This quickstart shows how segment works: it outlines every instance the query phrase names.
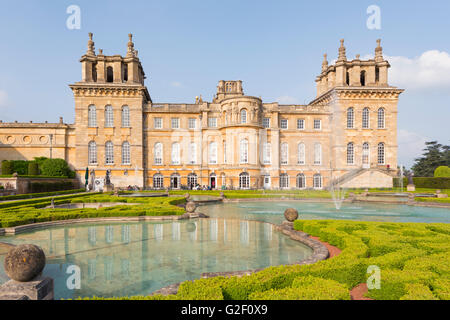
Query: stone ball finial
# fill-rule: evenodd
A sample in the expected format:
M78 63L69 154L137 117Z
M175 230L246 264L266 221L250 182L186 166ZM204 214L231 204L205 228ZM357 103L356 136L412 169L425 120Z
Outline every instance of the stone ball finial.
M196 210L197 206L195 202L191 201L189 201L186 205L186 207L185 208L187 213L192 213Z
M6 256L4 262L4 268L7 275L12 279L21 282L26 282L35 278L41 274L45 266L46 260L45 254L41 248L32 244L26 244L17 246L10 250Z
M284 215L287 221L292 222L293 222L298 219L298 211L296 209L292 208L289 208L285 210Z
M184 197L187 201L189 199L191 195L189 193L185 193L187 194L184 194Z

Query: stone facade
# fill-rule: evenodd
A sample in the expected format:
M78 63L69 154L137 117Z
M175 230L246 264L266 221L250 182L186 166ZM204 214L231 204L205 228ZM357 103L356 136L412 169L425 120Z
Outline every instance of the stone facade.
M397 167L397 107L399 95L404 91L388 85L388 63L383 57L380 42L375 50L375 59L362 61L358 56L352 60L347 60L343 39L335 65L329 65L326 56L322 65L322 72L317 78L317 97L307 105L283 105L263 102L260 97L245 95L241 81L219 81L216 94L210 103L197 96L193 104L154 103L144 82L145 74L130 34L126 56L105 56L101 49L96 55L91 33L87 51L80 61L82 65L82 80L70 86L75 98L75 124L46 124L0 123L0 159L31 159L37 156L49 156L51 144L53 157L64 158L77 171L79 179L83 181L86 167L95 171L96 176L106 176L106 170L111 169L111 182L117 187L137 186L147 188L178 188L196 183L217 188L308 188L323 189L337 179L346 186L372 187L372 171L376 170L377 186L390 187Z

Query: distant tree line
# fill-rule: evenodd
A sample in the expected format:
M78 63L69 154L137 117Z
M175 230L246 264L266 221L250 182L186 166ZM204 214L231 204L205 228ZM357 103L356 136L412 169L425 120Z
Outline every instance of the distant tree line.
M415 159L415 163L411 168L414 173L414 176L419 177L450 177L450 146L440 144L436 141L432 141L430 142L426 142L426 147L423 151L423 155L419 158Z

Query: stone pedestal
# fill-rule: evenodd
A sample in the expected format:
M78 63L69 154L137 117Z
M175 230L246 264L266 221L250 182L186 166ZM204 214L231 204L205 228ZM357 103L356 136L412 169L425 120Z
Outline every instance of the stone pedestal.
M114 185L112 184L108 184L110 185L105 185L104 188L104 192L110 192L114 191Z
M44 277L40 276L28 282L20 282L13 280L8 281L0 287L0 300L54 300L54 283L52 278Z
M439 193L441 194L437 194L437 198L448 198L448 195L446 194Z
M415 185L407 185L407 191L410 192L415 192L416 190Z

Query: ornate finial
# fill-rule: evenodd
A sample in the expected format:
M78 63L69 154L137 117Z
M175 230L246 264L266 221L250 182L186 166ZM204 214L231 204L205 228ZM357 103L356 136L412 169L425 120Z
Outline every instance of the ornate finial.
M132 35L131 33L128 35L129 39L128 44L127 57L131 57L135 56L134 45L133 41L132 40Z
M346 55L346 49L344 45L344 39L341 39L340 42L339 54L338 61L345 61L347 60Z
M103 49L99 49L99 55L103 55Z
M360 54L356 54L356 60L360 60Z
M383 50L381 46L381 39L378 39L377 42L377 46L375 50L375 60L376 62L380 62L383 61Z
M94 44L95 44L93 40L93 33L88 33L89 37L87 49L86 55L93 56L95 56L95 49Z
M199 103L203 103L202 95L200 95L199 99Z
M324 54L324 59L322 65L322 72L325 72L326 71L328 67L327 54Z

